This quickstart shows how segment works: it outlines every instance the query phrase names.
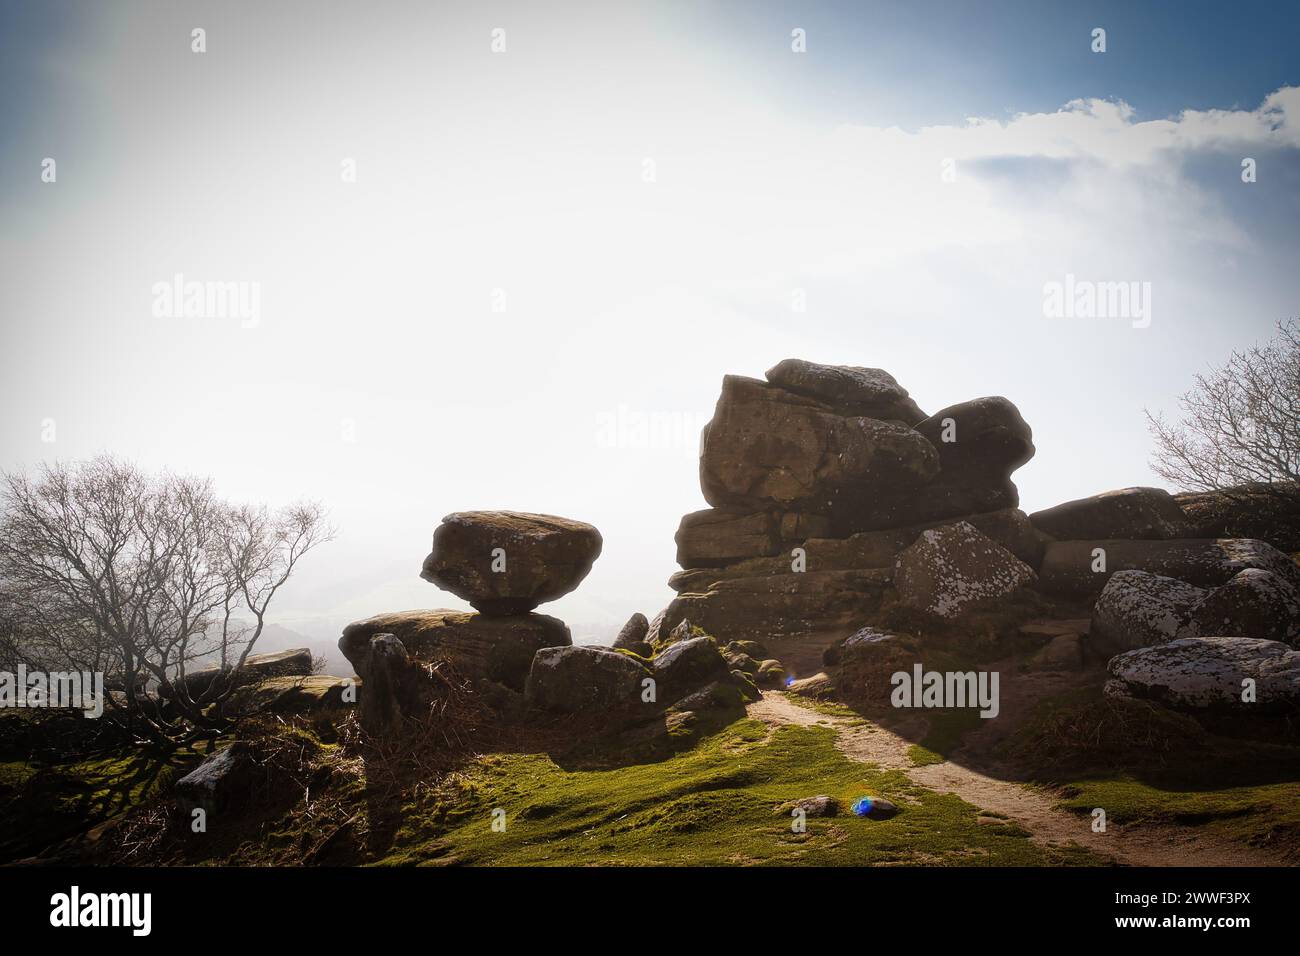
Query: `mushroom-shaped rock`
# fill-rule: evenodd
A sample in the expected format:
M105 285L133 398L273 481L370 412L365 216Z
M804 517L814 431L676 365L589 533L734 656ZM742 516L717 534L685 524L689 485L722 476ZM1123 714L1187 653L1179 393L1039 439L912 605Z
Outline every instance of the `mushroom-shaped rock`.
M590 570L602 547L602 537L593 525L561 517L505 511L478 511L449 514L434 532L432 551L424 561L421 577L467 601L485 615L520 615L574 590Z

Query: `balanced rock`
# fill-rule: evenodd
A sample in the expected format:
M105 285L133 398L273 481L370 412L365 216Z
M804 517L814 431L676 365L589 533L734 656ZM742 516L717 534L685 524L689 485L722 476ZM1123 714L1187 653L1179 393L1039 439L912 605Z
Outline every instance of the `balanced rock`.
M1095 604L1090 629L1089 644L1106 654L1165 643L1177 639L1196 636L1200 633L1192 617L1193 611L1207 595L1205 590L1176 579L1140 570L1124 570L1111 575Z
M484 614L499 615L522 614L572 591L588 573L602 549L602 537L593 525L561 517L505 511L458 512L445 517L434 533L432 551L424 561L421 577L464 599Z
M842 412L885 420L896 420L913 427L926 417L907 392L887 371L874 368L826 365L798 359L785 359L769 370L765 377L772 384L792 392L819 400Z
M1300 704L1300 653L1282 642L1230 636L1212 636L1181 639L1155 646L1128 651L1111 658L1108 669L1113 679L1106 687L1107 695L1155 700L1173 708L1193 710L1220 709L1269 712L1286 711ZM1254 682L1254 700L1245 699L1247 678Z
M650 670L631 656L616 651L584 646L543 648L536 653L524 687L525 699L530 706L569 714L583 711L625 713L635 710L641 703L642 681L650 676Z
M1133 540L1104 539L1100 540L1060 541L1048 543L1039 569L1040 585L1048 593L1073 597L1094 597L1100 594L1110 576L1122 570L1145 570L1205 588L1215 587L1226 583L1239 572L1251 567L1270 571L1293 583L1300 582L1300 570L1291 559L1262 541L1251 539L1201 539Z
M365 669L370 640L375 635L389 633L399 639L413 659L424 662L446 660L465 677L493 680L515 690L522 690L535 654L541 648L568 646L572 644L570 632L564 623L552 617L538 614L496 617L451 610L439 609L385 613L347 625L339 642L340 650L363 679L368 678Z
M955 617L977 601L987 598L1004 596L1035 581L1034 570L968 523L961 522L923 532L915 543L899 556L893 581L899 597L905 605L944 617Z
M1209 636L1225 634L1283 641L1294 644L1300 635L1300 589L1279 574L1261 569L1249 568L1240 572L1225 584L1210 591L1194 609L1192 615L1201 634Z
M1173 496L1161 489L1149 487L1133 487L1108 492L1064 503L1032 514L1029 519L1035 528L1057 540L1102 539L1168 539L1186 537L1189 530L1189 522Z
M757 380L726 375L713 418L704 430L700 465L701 485L705 498L713 507L755 511L779 508L825 515L839 496L863 488L912 488L928 483L938 472L939 458L934 446L915 430L897 422L840 414L828 405Z

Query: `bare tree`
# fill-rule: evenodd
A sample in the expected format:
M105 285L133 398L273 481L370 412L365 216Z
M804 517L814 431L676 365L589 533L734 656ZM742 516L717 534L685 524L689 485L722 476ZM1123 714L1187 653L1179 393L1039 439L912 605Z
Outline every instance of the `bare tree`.
M1292 502L1300 500L1300 379L1300 322L1293 319L1277 323L1278 335L1268 343L1233 353L1226 363L1196 376L1194 387L1178 400L1183 413L1182 422L1171 424L1147 411L1150 428L1156 443L1152 469L1163 478L1185 489L1231 493L1243 487L1256 495L1262 493Z
M109 456L78 464L45 466L34 478L22 473L4 474L0 490L0 614L9 633L0 650L33 666L100 671L112 689L105 703L141 741L171 746L224 732L233 723L223 706L240 681L240 669L261 636L268 607L306 553L331 537L319 505L304 502L273 513L264 507L236 506L215 497L210 482L170 475L152 476ZM186 669L203 660L221 665L218 678L191 687Z

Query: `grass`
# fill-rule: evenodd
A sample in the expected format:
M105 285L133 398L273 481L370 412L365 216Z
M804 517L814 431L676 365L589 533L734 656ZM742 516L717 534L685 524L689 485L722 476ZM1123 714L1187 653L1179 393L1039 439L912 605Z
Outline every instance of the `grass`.
M1120 824L1171 823L1204 828L1223 837L1256 846L1272 847L1292 858L1300 857L1300 743L1284 721L1265 721L1251 728L1198 720L1148 703L1110 701L1091 688L1044 704L1035 718L1004 746L1005 753L1021 758L1035 782L1052 786L1063 795L1062 808L1085 814L1100 806L1109 820ZM1234 731L1232 738L1217 731Z
M567 769L545 754L486 756L451 786L409 804L385 864L572 865L871 865L875 864L1024 865L1093 862L1081 849L1045 850L1032 843L1024 831L1010 824L978 824L979 810L957 798L916 787L900 772L879 770L847 759L834 746L834 732L827 728L787 726L770 732L760 722L745 720L701 741L694 749L661 762L603 770ZM793 833L790 818L775 811L782 802L823 793L836 797L845 808L862 795L885 796L903 808L892 820L861 820L845 810L833 818L808 818L806 833ZM493 831L493 810L505 810L505 830Z

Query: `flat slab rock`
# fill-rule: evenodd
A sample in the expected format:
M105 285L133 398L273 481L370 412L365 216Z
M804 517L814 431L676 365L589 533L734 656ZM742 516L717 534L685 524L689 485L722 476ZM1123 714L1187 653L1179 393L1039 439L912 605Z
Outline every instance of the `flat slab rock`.
M1103 539L1050 542L1047 546L1039 571L1041 589L1049 593L1074 597L1094 597L1100 594L1110 576L1122 570L1143 570L1180 580L1202 588L1216 587L1226 583L1241 571L1252 567L1273 572L1295 584L1300 582L1300 570L1290 557L1259 539L1192 539L1146 540ZM1097 570L1097 551L1104 553L1104 570Z
M1188 536L1190 524L1174 497L1162 489L1151 487L1129 487L1071 501L1031 514L1029 519L1035 528L1057 540L1100 539L1172 539Z
M464 599L482 613L492 615L522 614L574 590L587 574L602 550L602 537L593 525L557 516L506 511L473 511L448 514L434 532L431 552L422 564L421 577Z
M1005 596L1036 581L1033 569L968 523L961 522L923 532L917 540L899 556L893 580L899 597L905 605L944 617L956 617L974 603L986 598Z
M1114 656L1107 667L1113 679L1106 687L1107 695L1155 700L1173 708L1192 710L1218 709L1275 711L1285 710L1300 703L1300 652L1281 642L1239 637L1201 637L1179 639L1159 646L1136 649ZM1255 703L1243 701L1243 680L1255 681Z
M400 640L413 659L424 662L447 660L465 677L488 679L522 691L535 653L542 648L571 646L572 640L568 627L556 618L538 614L497 617L445 609L431 609L385 613L347 625L339 642L339 648L363 679L365 662L370 639L380 634L392 634Z

